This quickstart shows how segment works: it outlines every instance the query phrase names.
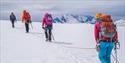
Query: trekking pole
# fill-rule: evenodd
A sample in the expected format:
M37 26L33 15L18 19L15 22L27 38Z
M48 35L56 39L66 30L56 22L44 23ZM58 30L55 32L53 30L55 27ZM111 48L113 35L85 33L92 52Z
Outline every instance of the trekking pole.
M115 43L115 48L114 48L114 51L115 51L115 56L116 58L115 58L116 63L119 63L118 59L117 59L117 49L118 49L117 44L119 45L119 43L117 42ZM119 47L120 47L120 46Z
M51 32L53 40L55 41L55 39L53 33Z
M119 59L115 59L117 58L112 54L112 57L116 60L118 61L116 62L120 63L118 60Z
M30 24L32 29L33 29L33 26L31 22Z
M118 61L117 56L117 51L115 47L115 53L116 59L116 63L118 63L118 62L117 59ZM115 46L116 48L116 45Z

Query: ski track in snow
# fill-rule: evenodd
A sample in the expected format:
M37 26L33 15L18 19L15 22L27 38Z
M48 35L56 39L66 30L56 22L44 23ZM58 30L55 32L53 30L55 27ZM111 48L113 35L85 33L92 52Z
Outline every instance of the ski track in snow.
M44 36L44 30L42 30L41 23L37 22L33 22L33 30L30 26L30 33L25 33L25 31L24 24L23 24L20 22L15 23L16 28L14 29L11 28L11 26L10 22L6 21L0 21L0 25L1 43L0 48L1 46L1 63L99 63L98 57L98 53L96 52L94 48L95 46L95 42L93 36L94 38L93 31L93 25L89 24L54 24L53 33L55 40L55 41L50 42L46 42ZM124 54L124 48L125 48L123 43L125 42L124 36L125 34L125 27L118 27L119 36L120 44L121 42L121 47L118 51L118 59L120 62L121 63L125 63L124 59L123 61L125 55ZM114 60L111 61L114 62Z

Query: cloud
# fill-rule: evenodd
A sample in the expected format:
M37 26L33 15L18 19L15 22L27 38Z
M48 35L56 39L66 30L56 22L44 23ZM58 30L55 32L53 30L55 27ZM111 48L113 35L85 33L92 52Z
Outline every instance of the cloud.
M124 0L109 0L111 1L107 0L34 0L36 1L32 0L1 0L0 8L1 10L2 18L0 16L0 19L5 18L7 19L6 16L8 16L11 11L14 11L17 15L17 16L21 14L21 12L25 9L29 11L32 15L33 17L40 16L46 12L50 12L54 14L55 12L55 14L70 13L86 14L94 15L97 12L101 12L111 14L115 16L125 16L125 12L124 14L125 8L125 4Z

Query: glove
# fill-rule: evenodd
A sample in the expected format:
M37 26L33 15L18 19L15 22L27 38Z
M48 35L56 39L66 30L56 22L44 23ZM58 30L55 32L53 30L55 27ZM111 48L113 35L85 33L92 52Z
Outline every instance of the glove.
M44 29L45 29L45 27L41 27Z
M99 52L99 48L100 44L97 44L96 47L96 51Z
M114 48L115 50L120 48L120 44L117 40L115 43L115 47Z

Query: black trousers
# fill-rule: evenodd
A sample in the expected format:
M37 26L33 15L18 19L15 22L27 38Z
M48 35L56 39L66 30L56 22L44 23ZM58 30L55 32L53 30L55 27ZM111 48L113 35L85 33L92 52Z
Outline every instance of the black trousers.
M47 40L51 41L52 30L52 26L47 26L45 29L45 34L46 40Z
M46 30L45 33L46 40L52 41L51 40L51 33L52 35L51 30Z
M25 27L27 34L29 31L29 23L25 23Z
M12 25L13 29L15 27L14 24L14 20L11 20Z

